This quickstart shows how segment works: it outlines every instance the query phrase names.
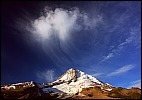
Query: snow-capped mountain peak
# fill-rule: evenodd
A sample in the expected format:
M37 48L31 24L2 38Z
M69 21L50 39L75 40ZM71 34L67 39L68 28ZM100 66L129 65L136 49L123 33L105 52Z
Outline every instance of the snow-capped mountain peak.
M110 89L110 87L110 85L108 85L100 81L96 78L90 75L86 74L86 73L81 71L77 69L72 68L68 70L55 81L51 83L56 85L53 85L53 88L55 88L66 93L76 93L81 91L83 87L84 88L93 87L96 85L102 87L102 90L104 86L108 86L109 88L108 88L105 90Z
M96 78L90 75L86 74L83 72L79 70L72 68L68 70L67 69L66 73L65 73L55 81L72 81L76 82L75 81L83 80L86 81L84 80L89 80L98 84L104 84L101 82Z

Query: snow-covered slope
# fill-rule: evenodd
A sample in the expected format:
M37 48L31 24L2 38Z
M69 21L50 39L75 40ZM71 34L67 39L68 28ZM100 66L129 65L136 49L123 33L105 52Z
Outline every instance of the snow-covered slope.
M65 73L55 81L51 83L54 83L52 84L56 83L60 83L62 84L55 85L51 88L55 88L66 93L72 93L74 94L78 92L81 92L82 88L86 88L91 87L98 86L102 87L103 90L104 88L103 89L104 85L106 87L107 85L108 89L107 87L106 90L110 90L111 89L109 84L106 84L100 81L96 78L90 75L86 74L83 72L79 70L71 68L72 69L67 70L66 73Z
M1 86L1 89L7 89L5 90L13 89L22 88L26 88L35 86L35 82L31 81L32 82L25 82L13 84L10 84Z

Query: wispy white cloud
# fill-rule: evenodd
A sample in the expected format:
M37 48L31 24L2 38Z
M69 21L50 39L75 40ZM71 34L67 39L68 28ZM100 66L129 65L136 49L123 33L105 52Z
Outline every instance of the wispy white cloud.
M139 80L133 81L132 80L131 84L135 84L141 82L140 78Z
M49 9L49 7L46 7L45 11L43 13L39 18L33 20L32 24L31 22L31 27L28 27L28 31L30 31L32 40L33 40L36 42L40 43L40 45L43 50L54 63L57 66L68 66L71 62L72 58L70 57L74 56L71 52L73 51L77 53L79 52L73 41L74 39L74 34L77 34L83 30L87 30L94 29L98 25L103 22L103 16L98 14L98 16L91 16L90 18L90 13L81 11L80 12L79 8L75 8L65 9L61 8ZM69 56L69 59L66 57ZM62 57L59 56L63 55L62 56ZM86 34L88 33L87 31Z
M118 75L126 72L134 68L134 65L128 65L124 66L114 71L109 74L107 74L108 77Z
M126 88L130 88L135 87L141 88L141 80L140 79L135 81L130 82L130 85Z
M93 74L91 75L95 77L103 75L105 73L94 73L96 74Z
M52 70L46 70L44 71L38 71L36 74L36 75L38 79L38 80L44 82L42 81L47 82L52 82L54 79L54 71Z
M70 31L74 28L78 29L77 28L77 26L76 22L78 15L79 11L78 10L70 11L65 10L60 8L56 8L58 9L55 9L55 11L48 11L46 12L46 16L42 16L34 21L33 26L35 29L35 33L40 36L44 39L51 38L49 37L54 35L52 34L57 34L61 40L64 40L67 36Z
M127 44L132 43L133 45L137 45L140 41L140 34L136 32L139 32L133 29L132 31L131 29L130 36L129 37L125 39L125 41L118 45L118 47L122 47Z
M97 24L102 22L103 18L101 15L98 16L94 18L90 18L87 14L88 13L84 13L80 12L79 8L72 8L72 10L67 10L60 8L56 8L55 10L51 10L47 9L45 10L44 15L35 20L32 25L34 29L35 30L31 30L34 35L37 35L38 39L39 39L40 36L40 39L47 39L56 35L57 38L58 36L60 40L66 40L69 36L70 38L70 33L73 31L77 31L85 29L89 29L94 28Z
M99 62L102 62L108 60L113 57L116 55L114 54L117 54L122 50L126 47L124 46L128 46L126 45L130 44L134 46L136 46L136 48L140 47L141 42L140 39L140 33L138 32L140 32L138 28L134 28L136 29L131 29L130 34L124 41L119 44L118 43L118 47L117 45L116 48L113 47L115 46L110 46L110 50L111 48L112 49L111 52L110 53L109 52L107 56L103 56L101 61ZM113 50L112 47L113 48L114 48Z
M101 62L104 61L105 61L113 57L115 55L113 53L109 53L107 56L103 56L103 60L102 58Z

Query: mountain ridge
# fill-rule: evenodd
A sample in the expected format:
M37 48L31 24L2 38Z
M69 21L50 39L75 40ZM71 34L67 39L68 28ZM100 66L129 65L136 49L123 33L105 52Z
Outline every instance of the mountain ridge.
M57 98L61 99L70 98L127 98L125 99L130 98L134 99L137 98L141 98L141 89L137 88L127 89L119 87L118 88L111 85L103 82L98 79L79 70L77 69L71 68L68 70L55 80L56 81L45 83L37 83L33 81L27 82L22 82L13 84L1 85L1 97L5 98L19 99L29 99L33 98L42 99L49 99L47 98L53 99ZM135 98L133 97L134 95L135 97Z

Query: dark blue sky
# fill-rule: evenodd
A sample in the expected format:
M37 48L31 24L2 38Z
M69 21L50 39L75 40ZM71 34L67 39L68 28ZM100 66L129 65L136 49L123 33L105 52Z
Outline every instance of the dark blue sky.
M98 78L102 81L109 83L115 86L129 87L134 86L141 87L141 61L141 52L140 51L141 47L141 43L140 39L141 33L140 29L141 25L141 5L139 1L133 2L128 1L126 2L114 2L110 1L108 2L94 1L82 2L84 1L72 2L57 2L46 1L42 2L2 2L1 29L2 29L1 34L1 84L14 83L24 81L29 81L44 82L53 80L70 68L72 67L80 70L85 72ZM48 76L52 74L52 78Z

